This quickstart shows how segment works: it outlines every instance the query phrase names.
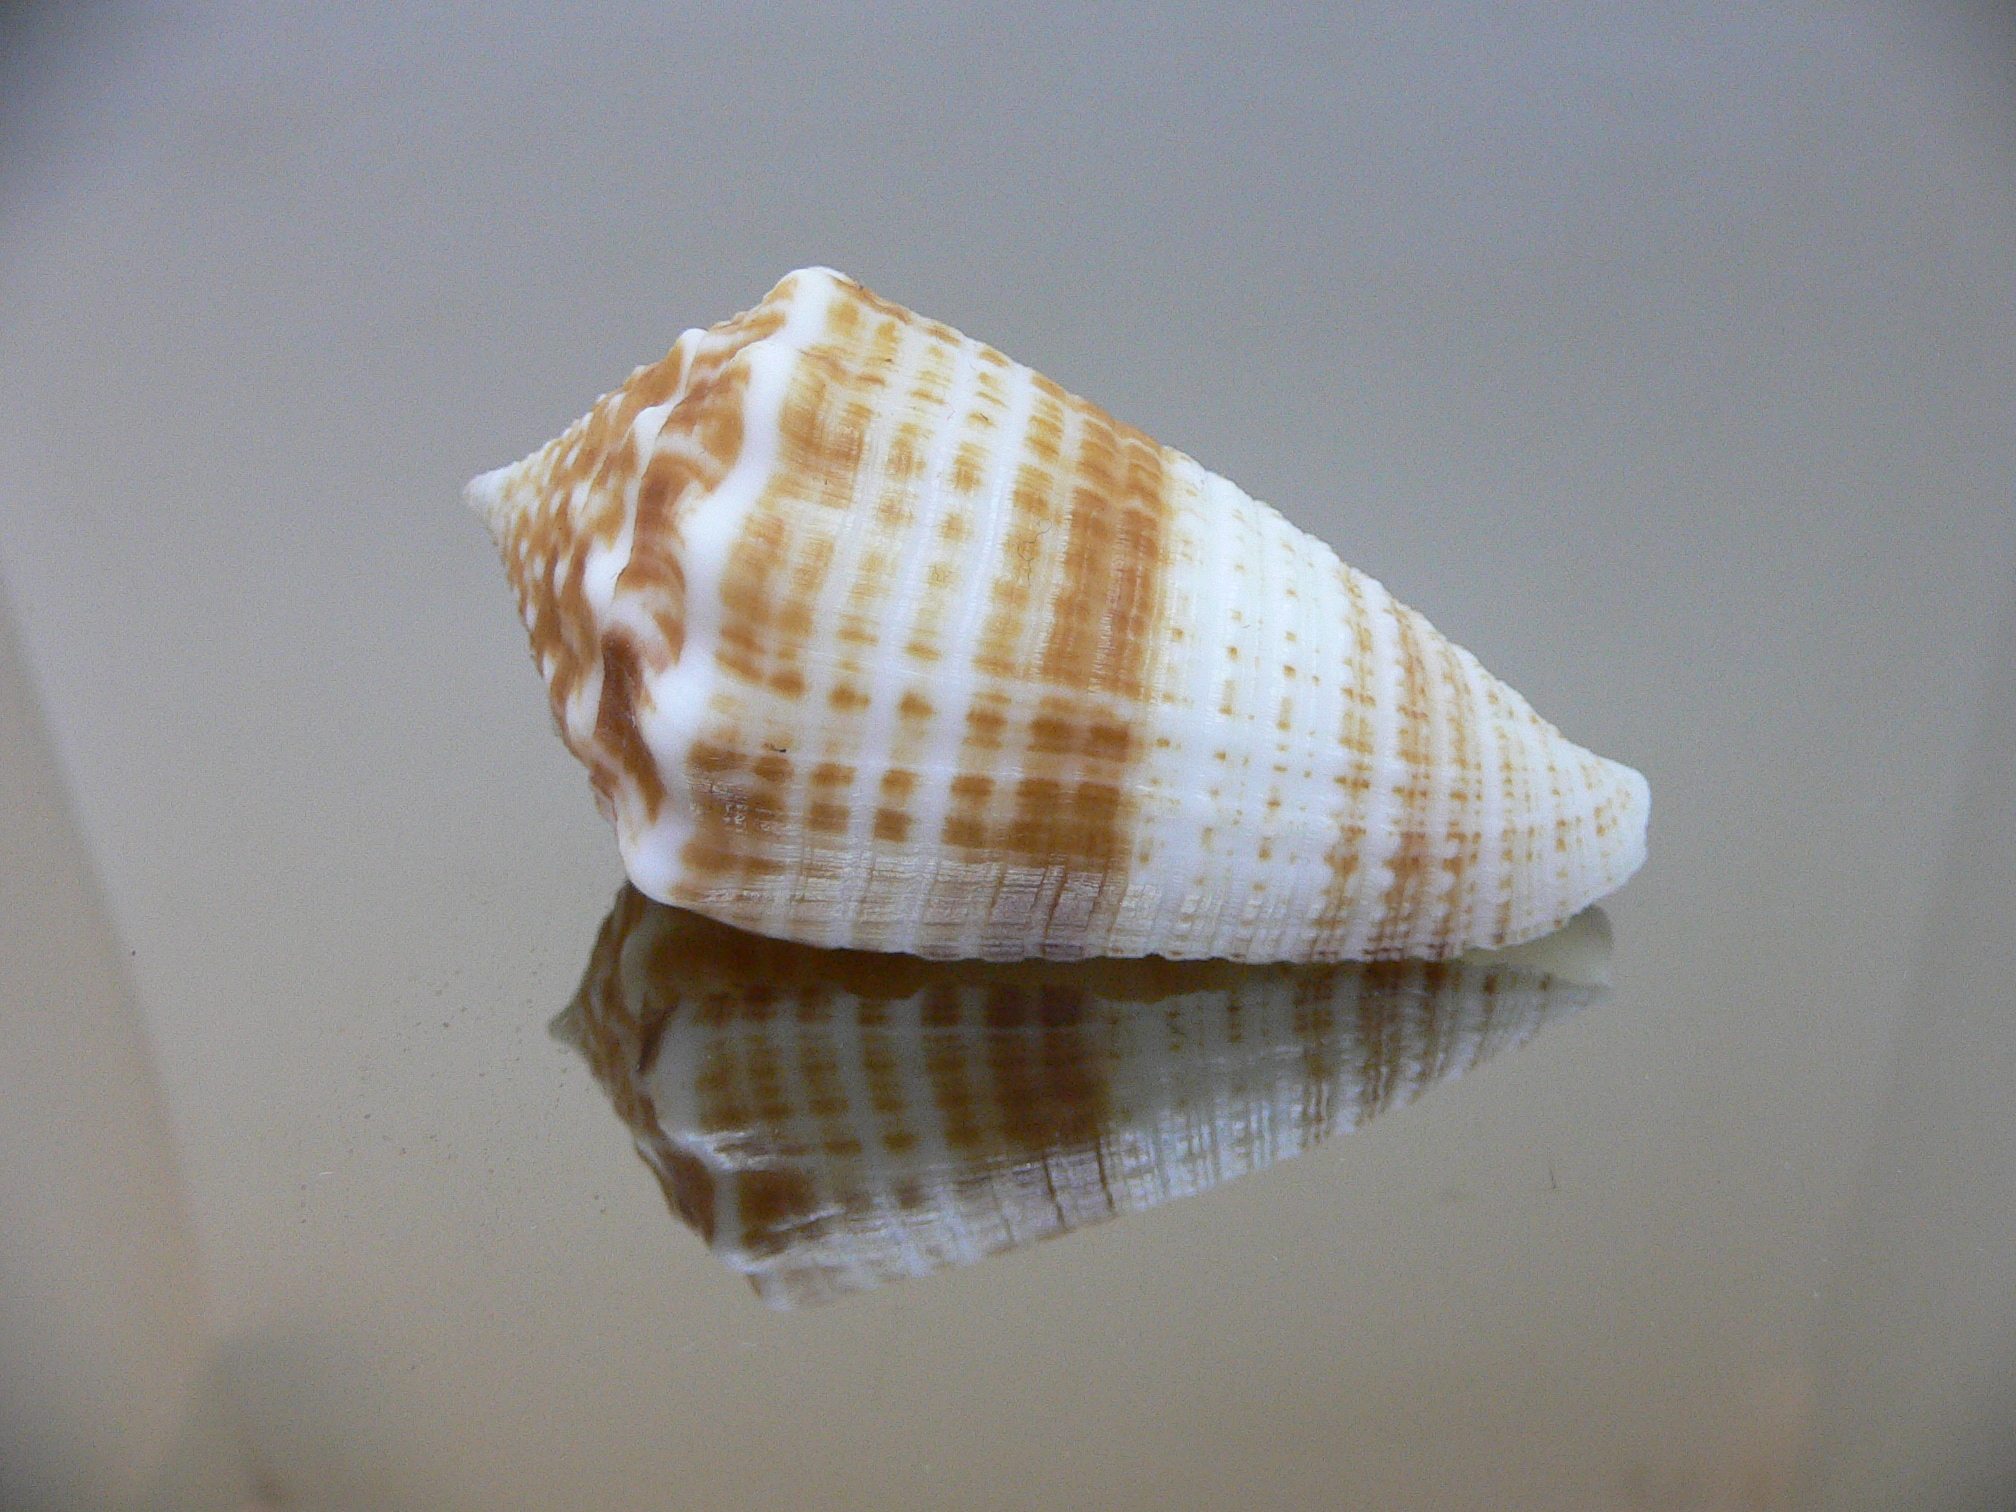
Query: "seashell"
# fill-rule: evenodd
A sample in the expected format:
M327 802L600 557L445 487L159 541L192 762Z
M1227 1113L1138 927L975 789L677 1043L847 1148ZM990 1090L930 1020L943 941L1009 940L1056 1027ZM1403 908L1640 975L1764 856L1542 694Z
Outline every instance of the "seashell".
M603 925L580 991L553 1029L586 1057L678 1215L769 1304L793 1308L957 1265L1193 1193L1291 1156L1464 1072L1602 994L1610 954L1608 922L1594 909L1544 941L1446 963L1403 962L1316 966L1113 960L1076 963L945 963L778 944L654 902L626 887Z
M753 310L679 341L545 448L470 483L466 497L496 535L564 741L587 766L632 881L648 895L775 938L944 958L1135 956L1311 961L1452 956L1540 936L1624 882L1642 862L1650 794L1641 775L1574 746L1419 615L1238 488L982 344L891 304L828 269L791 273Z

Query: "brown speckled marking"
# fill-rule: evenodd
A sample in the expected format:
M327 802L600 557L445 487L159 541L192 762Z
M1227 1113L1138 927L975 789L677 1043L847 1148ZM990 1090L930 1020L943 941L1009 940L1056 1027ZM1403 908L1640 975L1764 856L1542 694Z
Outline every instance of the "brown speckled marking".
M880 803L875 815L874 834L876 839L899 844L907 840L913 820L907 806L916 787L916 773L908 769L893 766L885 772L879 785Z
M627 715L641 689L638 671L659 672L682 655L685 633L685 582L679 556L683 512L724 478L741 452L747 370L742 351L780 328L795 282L787 279L763 304L691 342L683 338L661 362L642 368L523 465L510 493L527 506L515 509L498 543L564 740L586 766L603 801L612 802L617 783L634 782L651 814L664 794L660 774L641 740L623 740L598 755L567 715L577 693L596 678L607 676L610 643L596 633L597 619L585 596L584 574L591 551L613 547L633 509L636 520L630 556L619 578L619 591L647 593L654 605L654 637L624 639L617 687L598 698L597 727ZM678 398L648 455L641 449L633 424L644 410L672 400Z
M1434 685L1430 660L1430 643L1416 614L1395 603L1392 608L1398 666L1396 760L1403 774L1395 789L1397 804L1394 822L1399 832L1399 846L1390 859L1391 883L1379 903L1380 918L1367 947L1368 959L1388 958L1406 951L1414 923L1429 894L1435 849L1440 838L1426 828L1426 813L1437 777L1434 761L1440 689Z
M686 847L681 859L697 877L771 875L783 869L783 863L762 840L779 838L786 815L780 800L779 784L756 775L753 761L735 749L697 742L688 755L688 779L697 838Z
M593 744L583 759L587 762L595 791L607 801L612 801L616 783L625 775L635 784L648 815L656 816L666 794L655 760L644 741L635 717L643 686L638 653L630 637L612 631L602 638L602 683Z
M761 681L768 669L769 659L782 631L783 605L777 590L787 548L785 522L772 516L754 517L732 553L721 583L722 614L716 656L724 671L750 684Z
M1032 1167L1041 1173L1044 1196L1056 1214L1059 1232L1084 1219L1059 1191L1055 1173L1081 1154L1091 1154L1098 1203L1110 1214L1115 1208L1099 1154L1101 1137L1112 1120L1106 1064L1093 1054L1085 1033L1086 993L1071 986L1047 984L1030 989L1003 987L990 994L983 1009L991 1096L1005 1163Z
M1038 675L1059 686L1136 701L1142 700L1159 610L1170 505L1161 449L1146 437L1095 412L1081 412L1082 435L1066 545L1064 593L1056 606Z
M818 604L835 564L839 542L860 512L899 525L906 520L922 464L914 426L887 434L878 424L879 399L901 345L902 327L854 301L835 299L826 310L826 340L806 351L792 371L778 416L778 461L732 550L723 585L722 650L741 637L762 646L768 661L796 675L800 694L823 693L824 713L808 716L815 722L840 718L840 734L820 754L852 754L846 719L868 707L868 694L846 676L818 690L801 670L830 659L830 643L839 642L841 670L857 672L882 635L873 600L895 569L887 550L871 550L852 563L837 630L818 623ZM799 792L783 796L785 811L797 814L830 846L844 844L847 806L841 793L816 798ZM723 886L735 888L735 905L717 909L753 923L762 921L765 906L747 884L766 873L761 858L750 854L740 873L711 879L709 898L721 898ZM688 845L728 856L751 848L732 836L696 831ZM720 728L711 738L724 743L750 743L760 732L740 725ZM804 872L829 878L836 868L820 863L825 853L815 846ZM875 469L885 484L867 498L857 480L864 469ZM761 611L763 591L777 595L769 613L742 613L744 606ZM743 671L724 656L725 675ZM786 725L797 722L780 710L776 717Z
M927 547L934 553L910 612L910 627L903 654L922 665L934 665L944 658L949 625L961 611L972 554L970 544L975 522L965 499L984 488L990 464L991 437L987 435L1004 417L999 399L980 396L961 421L967 433L954 450L952 462L935 486L934 503L940 512ZM953 363L953 349L945 348L940 352L948 377L934 388L943 407L938 423L950 424L949 373Z
M1334 1040L1337 1023L1334 971L1317 970L1298 978L1293 1000L1293 1030L1300 1052L1302 1092L1301 1118L1312 1143L1328 1135L1336 1121L1335 1083L1338 1070Z
M1023 449L1033 458L1018 471L1000 565L973 665L997 687L969 708L961 763L969 770L1000 772L1002 781L955 781L940 838L995 872L982 950L1073 956L1104 937L1125 889L1134 801L1129 775L1139 755L1133 722L1150 695L1148 680L1159 622L1171 488L1160 447L1040 378Z
M1016 681L1024 672L1021 643L1045 557L1043 539L1053 528L1051 474L1032 464L1024 464L1018 471L1011 497L1013 513L1003 547L1001 566L991 590L990 607L973 660L974 667L985 676L1004 682ZM1030 424L1033 437L1041 419L1041 412Z
M997 752L1004 749L1011 702L1007 695L993 690L987 690L978 694L966 717L966 745L974 750L982 752Z
M962 1015L958 995L948 986L940 986L927 993L922 1009L922 1023L926 1032L924 1048L924 1072L934 1100L942 1138L956 1157L972 1158L981 1148L986 1135L981 1120L981 1090L974 1085L967 1048L960 1030Z
M1479 729L1473 717L1475 703L1468 673L1459 652L1450 642L1438 639L1436 645L1447 724L1445 746L1446 817L1442 844L1446 854L1441 864L1448 877L1432 935L1436 940L1476 934L1478 923L1473 896L1480 873L1483 842L1481 788L1487 777L1484 747L1491 737L1488 730Z
M859 765L875 660L892 655L891 636L920 675L895 711L908 746L882 759L913 760L936 720L964 720L966 772L952 786L939 837L918 836L908 797L880 796L867 837L874 848L952 841L1001 879L987 937L1004 949L1079 953L1108 925L1125 880L1136 708L1145 698L1160 604L1169 484L1159 446L992 351L844 282L826 306L823 329L784 377L772 472L728 552L719 586L714 721L690 749L679 791L691 801L679 894L732 921L764 923L787 875L828 892L861 835L851 795L832 783L815 792L809 773ZM789 279L757 310L679 347L550 448L540 494L550 499L583 482L593 518L556 581L544 556L520 577L553 599L526 610L560 710L589 666L608 669L591 766L606 797L625 786L653 819L667 794L634 727L645 676L681 654L685 637L679 510L725 478L741 450L750 343L778 331L799 288ZM631 563L619 586L646 594L663 621L656 641L573 647L567 638L592 618L580 596L588 544L615 540L633 481L638 513ZM987 679L967 708L948 708L922 673L943 659L948 618L978 591L988 603L973 667ZM1010 519L991 579L972 581L976 515L1005 468ZM684 394L645 457L627 427L643 406ZM819 735L802 763L783 759L809 722ZM977 365L963 398L954 383L962 347ZM1006 421L1022 385L1031 390L1019 435ZM898 579L918 584L913 603L892 604ZM921 572L905 565L920 548L934 553Z
M944 824L943 837L946 844L982 852L987 848L988 830L985 817L995 785L993 778L968 771L954 777L950 783L951 806Z
M909 1152L918 1142L917 1132L911 1127L909 1102L891 1034L888 1030L885 1005L864 1002L859 1019L863 1026L862 1066L867 1097L879 1135L880 1147L888 1154L900 1156Z
M1520 814L1527 795L1525 765L1518 738L1518 720L1509 706L1507 696L1494 682L1487 681L1487 706L1495 743L1492 754L1500 784L1501 844L1498 858L1499 894L1493 938L1502 940L1510 937L1519 896L1518 872L1521 829L1514 816Z
M956 454L949 480L953 491L968 495L978 492L984 476L985 450L975 442L970 440L961 443ZM992 426L993 420L981 412L977 411L968 418L969 425Z
M695 1081L701 1123L711 1127L788 1126L793 1110L779 1054L769 1035L759 1027L769 1017L767 1000L758 997L745 1005L760 1011L744 1020L745 1034L711 1040ZM734 1229L755 1239L760 1251L775 1254L793 1242L809 1238L818 1222L818 1192L803 1166L773 1162L739 1174L732 1187ZM730 1216L721 1212L717 1187L715 1224Z
M939 838L987 859L998 875L1035 875L988 925L990 937L1072 955L1110 921L1127 859L1133 706L1143 699L1159 605L1168 488L1160 447L1040 377L1023 376L979 344L966 344L980 365L969 400L952 401L958 334L845 284L827 308L825 329L789 372L778 421L777 466L731 549L723 576L716 659L726 680L820 702L821 757L849 764L862 747L856 724L870 712L868 658L891 655L890 635L920 672L943 656L943 624L961 594L972 594L970 506L935 502L921 491L941 488L947 501L979 495L1004 443L1012 457L1011 516L973 664L989 680L967 709L946 709L928 680L915 680L894 712L919 741L935 719L965 720L967 773L952 784ZM721 918L762 923L770 876L839 874L851 819L845 794L804 794L763 770L752 748L770 734L724 724L696 745L688 772L694 822L681 859L695 898ZM919 843L914 813L885 793L874 812L867 843L891 848ZM892 605L906 552L931 549L916 604ZM1035 389L1022 435L999 440L1016 377ZM846 531L861 542L836 601L827 587ZM926 477L935 434L958 425L941 478ZM815 644L821 594L840 605L826 653ZM821 682L809 675L821 654L839 673ZM920 543L926 509L940 522ZM720 753L743 753L731 772Z
M1353 927L1366 837L1364 818L1374 779L1373 697L1375 641L1363 584L1357 575L1339 566L1338 577L1348 605L1346 663L1340 670L1342 714L1337 737L1338 748L1350 754L1346 767L1336 778L1335 835L1325 857L1329 877L1314 928L1316 956L1334 955Z

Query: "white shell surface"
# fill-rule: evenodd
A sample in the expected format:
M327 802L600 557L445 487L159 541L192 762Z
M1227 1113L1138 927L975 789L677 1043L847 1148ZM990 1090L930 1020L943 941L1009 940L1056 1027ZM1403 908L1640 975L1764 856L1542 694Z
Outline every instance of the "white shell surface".
M1110 961L1063 964L942 963L777 944L653 902L626 888L606 920L577 998L553 1027L588 1058L677 1214L774 1306L797 1307L977 1259L1196 1192L1291 1156L1455 1077L1601 995L1608 970L1609 925L1595 910L1533 946L1450 961L1312 966Z
M1643 861L1650 792L1640 774L1576 747L1421 617L1264 504L983 344L882 300L828 269L791 273L751 312L681 340L545 449L471 483L467 498L496 532L564 738L589 767L634 883L651 896L760 933L819 945L990 959L1103 955L1310 961L1446 956L1540 936L1624 882Z

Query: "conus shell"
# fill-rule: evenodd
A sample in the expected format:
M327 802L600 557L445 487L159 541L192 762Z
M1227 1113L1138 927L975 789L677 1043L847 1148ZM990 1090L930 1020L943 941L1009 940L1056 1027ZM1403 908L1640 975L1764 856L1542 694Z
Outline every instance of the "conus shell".
M1594 909L1543 941L1447 963L1256 965L1219 962L944 963L779 944L650 901L627 887L606 919L579 992L553 1030L584 1053L677 1214L772 1305L796 1307L977 1259L1189 1194L1295 1154L1455 1077L1601 995L1608 968L1609 925Z
M791 273L754 310L680 340L545 448L472 482L466 496L495 532L563 738L588 767L633 882L649 895L776 938L948 958L1135 956L1307 961L1447 956L1539 936L1623 883L1642 862L1650 795L1642 776L1573 745L1418 614L1238 488L979 342L889 303L828 269Z

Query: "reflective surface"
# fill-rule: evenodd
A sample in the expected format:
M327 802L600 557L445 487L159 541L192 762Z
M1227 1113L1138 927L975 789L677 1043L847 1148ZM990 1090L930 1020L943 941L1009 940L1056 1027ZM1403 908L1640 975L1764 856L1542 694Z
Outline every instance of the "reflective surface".
M2016 218L2007 55L1985 12L1899 6L1546 13L1435 5L1257 17L846 15L612 7L562 22L531 10L48 12L9 42L0 125L0 559L19 656L7 661L9 883L0 1221L0 1501L10 1506L571 1507L1865 1507L2006 1505L2016 1433L2016 1013L2011 1013L2016 587ZM1408 1109L1195 1197L814 1309L771 1311L676 1223L579 1053L548 1038L621 876L579 767L555 739L490 542L457 498L471 473L539 443L675 336L815 260L991 342L1249 488L1419 609L1577 738L1646 772L1655 796L1649 864L1614 900L1610 993Z
M781 944L652 901L626 886L603 924L582 987L551 1030L588 1060L677 1214L774 1307L794 1308L983 1258L1211 1187L1299 1153L1464 1072L1600 996L1611 944L1607 920L1593 909L1542 941L1457 962L1306 967L1128 960L1051 964L946 963Z

